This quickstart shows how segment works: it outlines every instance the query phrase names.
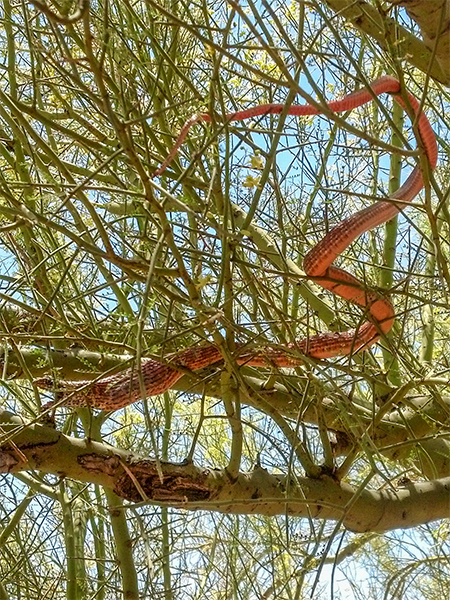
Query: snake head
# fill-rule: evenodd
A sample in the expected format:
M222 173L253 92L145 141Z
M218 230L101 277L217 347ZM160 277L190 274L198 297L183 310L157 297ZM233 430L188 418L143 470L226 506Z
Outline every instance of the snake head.
M33 380L33 384L41 389L54 390L55 386L55 384L53 378L48 376L43 377L39 378Z
M49 376L38 378L33 380L33 384L38 387L42 389L49 390L56 393L58 392L62 392L65 394L76 391L80 386L80 382L61 381L57 381L53 378Z

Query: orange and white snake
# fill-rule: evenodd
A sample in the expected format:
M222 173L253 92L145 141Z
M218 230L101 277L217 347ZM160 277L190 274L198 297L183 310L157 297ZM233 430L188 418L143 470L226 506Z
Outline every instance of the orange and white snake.
M343 220L328 233L305 257L303 265L305 273L324 288L365 309L369 319L358 328L343 332L317 334L287 346L285 350L268 347L254 352L237 346L236 363L257 366L293 367L302 364L301 358L292 355L287 350L295 350L295 354L322 359L357 352L367 348L390 330L395 318L394 310L389 300L373 292L368 292L360 281L347 272L332 265L333 261L361 234L391 219L425 187L421 166L416 165L403 185L388 198L381 200ZM57 387L63 394L63 404L70 406L89 406L106 410L117 410L141 399L140 377L136 371L129 369L119 374L104 378L91 384L87 381L59 381ZM150 359L142 363L141 374L147 396L159 394L171 388L187 369L193 371L212 365L222 360L220 349L212 344L189 348L169 357L163 362ZM435 169L438 153L436 139L428 119L413 94L406 93L406 100L400 94L400 83L392 77L385 76L374 81L368 89L359 90L341 99L328 104L328 109L336 113L350 110L366 103L383 93L390 93L402 107L413 110L421 141L431 169ZM266 104L226 115L227 122L237 121L258 116L281 113L286 107L282 104ZM189 119L183 127L173 148L164 162L154 175L161 175L173 159L193 123L212 121L209 114L196 114ZM323 112L310 105L292 105L286 112L291 115L316 115ZM49 376L34 381L41 388L52 389L55 385Z

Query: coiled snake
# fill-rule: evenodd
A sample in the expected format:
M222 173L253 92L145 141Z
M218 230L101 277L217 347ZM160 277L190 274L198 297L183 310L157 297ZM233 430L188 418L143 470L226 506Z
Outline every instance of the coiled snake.
M257 366L295 367L301 364L301 358L290 354L289 350L314 358L326 358L353 353L367 348L390 330L394 321L394 310L390 301L376 293L365 290L363 284L349 273L332 265L333 261L361 234L391 219L404 208L404 204L410 202L425 185L421 167L417 164L402 186L388 198L379 201L345 219L336 226L306 255L303 265L305 273L324 288L365 309L369 320L357 328L345 332L321 333L287 346L285 350L268 347L254 352L237 346L236 363ZM141 398L140 380L137 372L129 369L122 373L104 378L94 383L62 381L56 385L63 395L62 403L69 406L88 406L108 410L116 410L128 405ZM189 348L169 357L163 362L150 359L142 363L141 374L147 396L159 394L171 388L187 369L193 371L212 365L222 360L220 349L212 344ZM396 102L413 111L421 142L431 169L436 166L438 153L435 135L427 118L415 97L407 92L405 101L400 95L400 83L389 75L372 82L370 88L354 92L340 100L329 103L328 108L334 112L345 112L362 105L383 93L393 94ZM286 106L280 104L268 104L228 114L226 118L228 122L241 120L258 116L281 113ZM193 123L212 121L209 114L196 114L186 122L170 154L154 175L161 175L173 159ZM291 115L316 115L322 112L309 105L292 105L286 112ZM55 386L51 378L44 377L34 381L39 387L51 389Z

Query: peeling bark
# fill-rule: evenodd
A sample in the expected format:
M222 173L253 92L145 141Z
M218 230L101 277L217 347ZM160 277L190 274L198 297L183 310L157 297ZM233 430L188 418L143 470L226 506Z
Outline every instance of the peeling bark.
M94 483L114 490L119 496L133 502L151 501L163 505L192 510L200 509L233 514L257 514L267 516L287 514L295 516L339 520L350 530L358 532L385 531L401 527L411 527L437 519L450 517L450 478L411 485L398 489L393 487L379 491L366 489L359 492L346 483L337 481L330 476L324 475L316 479L271 474L259 466L250 473L241 473L232 480L225 470L201 469L192 464L162 463L160 472L155 461L141 458L131 453L115 449L105 444L66 436L47 426L29 423L7 411L0 411L0 426L2 433L2 442L0 446L0 472L7 473L35 470L88 483Z

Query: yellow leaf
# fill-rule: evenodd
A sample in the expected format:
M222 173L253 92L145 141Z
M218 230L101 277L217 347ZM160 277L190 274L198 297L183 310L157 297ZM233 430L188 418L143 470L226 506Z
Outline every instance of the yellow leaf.
M251 166L253 169L262 170L264 167L264 161L262 157L258 155L255 155L251 157Z
M206 57L210 59L213 59L215 54L215 48L210 45L206 43L205 42L204 46Z
M243 187L251 188L256 187L258 186L260 179L259 177L254 177L251 175L247 175L247 176L243 184Z

